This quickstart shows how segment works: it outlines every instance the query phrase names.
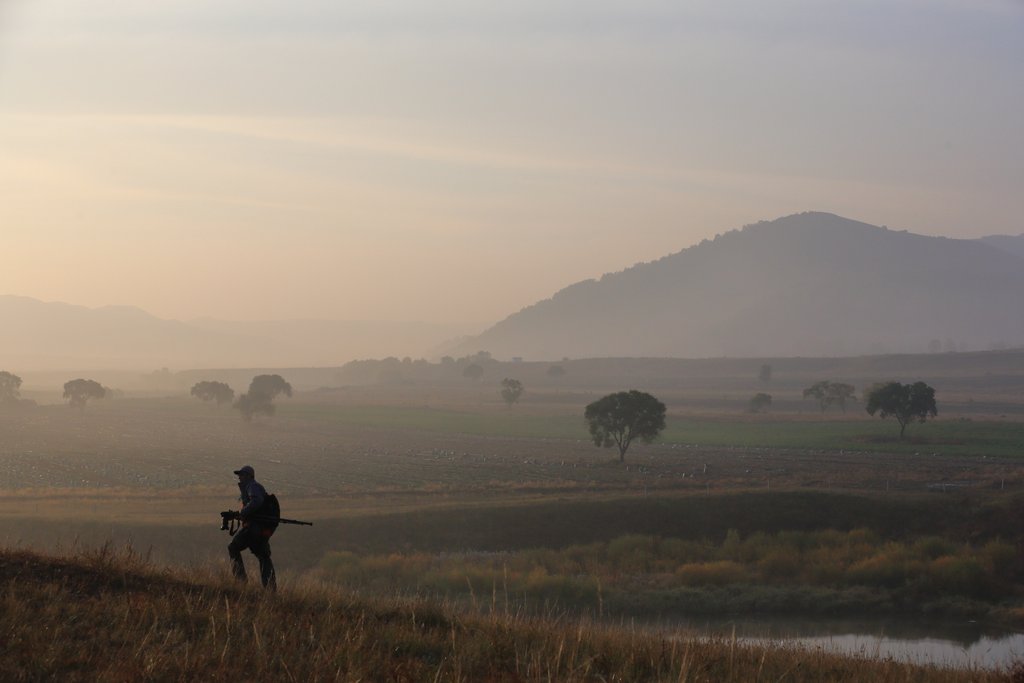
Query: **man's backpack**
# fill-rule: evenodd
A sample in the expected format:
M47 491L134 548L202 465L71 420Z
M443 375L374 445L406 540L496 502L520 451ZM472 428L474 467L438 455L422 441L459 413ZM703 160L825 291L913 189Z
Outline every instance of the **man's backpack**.
M261 506L255 515L260 517L259 523L268 537L275 531L279 524L280 514L280 504L275 494L267 494Z

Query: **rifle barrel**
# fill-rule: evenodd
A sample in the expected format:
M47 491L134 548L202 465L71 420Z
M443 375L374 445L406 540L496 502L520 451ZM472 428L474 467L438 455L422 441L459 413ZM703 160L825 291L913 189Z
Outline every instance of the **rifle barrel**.
M297 520L282 518L277 519L280 523L300 525L306 525L311 526L314 524L311 522L301 521Z
M279 523L312 526L313 522L307 522L298 520L283 518L278 518L254 515L248 518L257 521L270 521Z

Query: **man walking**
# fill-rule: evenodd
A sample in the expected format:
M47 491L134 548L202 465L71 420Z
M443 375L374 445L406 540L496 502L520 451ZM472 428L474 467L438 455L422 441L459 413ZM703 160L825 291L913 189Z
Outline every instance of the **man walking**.
M241 552L247 548L259 559L261 582L265 589L276 590L276 577L272 561L269 540L275 528L262 522L258 517L260 509L267 497L266 489L255 480L253 467L246 465L233 473L238 476L238 484L242 506L239 515L243 527L234 535L228 548L233 574L237 579L244 582L247 578Z

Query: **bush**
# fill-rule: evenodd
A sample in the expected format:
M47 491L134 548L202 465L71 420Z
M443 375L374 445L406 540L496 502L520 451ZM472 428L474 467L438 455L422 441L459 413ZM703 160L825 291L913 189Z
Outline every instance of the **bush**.
M877 534L872 530L865 528L858 528L852 530L847 534L849 542L852 544L863 544L873 546L878 544L879 540Z
M659 557L668 563L673 564L704 561L710 560L716 548L706 542L702 543L673 538L660 539L659 546Z
M923 559L932 560L945 556L957 554L957 546L945 539L934 536L930 536L917 540L912 547L912 552L919 557Z
M980 598L988 597L992 592L990 583L980 563L973 558L953 557L945 556L932 561L927 570L934 583L937 592Z
M522 591L530 598L544 601L549 603L576 604L582 603L589 604L597 602L597 587L594 581L579 577L553 576L537 571L527 576L521 587Z
M607 554L609 560L619 571L648 571L654 558L656 545L654 536L629 535L617 538L608 543Z
M754 563L776 548L776 543L774 538L762 532L756 532L743 541L739 548L738 555L738 559L745 563Z
M737 561L741 559L742 542L739 533L736 529L729 529L721 547L721 556L724 558Z
M727 560L713 562L684 564L676 569L675 574L681 584L691 586L720 586L747 582L749 578L746 569L739 563Z
M758 570L765 581L772 583L784 583L791 582L800 575L803 565L800 555L785 548L779 548L766 553L757 563Z
M883 553L854 563L849 567L845 574L847 583L855 585L861 585L890 588L898 588L907 584L911 577L911 570L908 562L897 553Z
M1016 548L1011 544L998 540L993 540L985 544L979 551L979 560L993 578L1004 581L1016 581L1019 575L1018 566L1018 554Z

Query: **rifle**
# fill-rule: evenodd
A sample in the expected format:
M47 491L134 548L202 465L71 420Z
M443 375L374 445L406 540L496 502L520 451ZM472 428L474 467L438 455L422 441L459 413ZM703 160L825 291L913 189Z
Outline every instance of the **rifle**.
M221 530L228 531L231 537L238 531L242 519L238 511L222 511L220 514L222 518ZM278 524L288 524L313 526L312 522L276 517L256 515L251 515L246 518L246 521L271 522Z

